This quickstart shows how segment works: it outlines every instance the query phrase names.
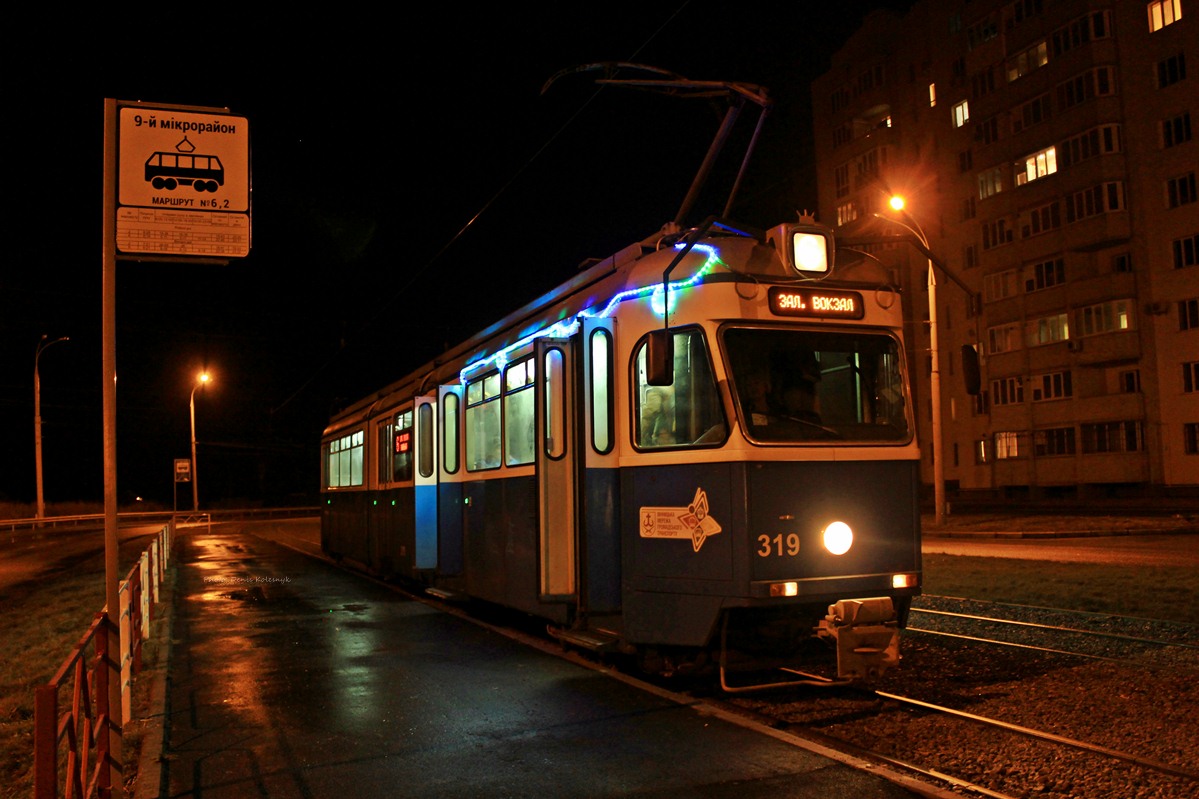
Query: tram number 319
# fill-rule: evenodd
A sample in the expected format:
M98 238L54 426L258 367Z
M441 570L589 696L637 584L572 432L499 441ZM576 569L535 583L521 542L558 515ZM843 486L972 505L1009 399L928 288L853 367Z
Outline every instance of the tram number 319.
M757 536L759 546L755 553L760 557L783 556L793 556L798 555L800 548L800 536L796 533L791 533L786 535L778 534L772 537L764 534Z

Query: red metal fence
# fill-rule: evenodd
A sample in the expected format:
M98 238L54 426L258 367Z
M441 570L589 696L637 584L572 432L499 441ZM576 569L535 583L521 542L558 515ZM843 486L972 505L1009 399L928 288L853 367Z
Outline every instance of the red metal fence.
M35 690L35 799L109 797L114 777L119 780L120 765L110 754L110 731L119 734L121 720L131 717L133 675L141 669L141 642L148 637L154 608L158 602L174 538L174 522L167 523L121 584L119 626L113 624L106 610L95 615L94 621L49 683ZM120 675L122 707L114 714L109 701L109 684ZM68 685L72 691L68 709L60 710L60 692Z

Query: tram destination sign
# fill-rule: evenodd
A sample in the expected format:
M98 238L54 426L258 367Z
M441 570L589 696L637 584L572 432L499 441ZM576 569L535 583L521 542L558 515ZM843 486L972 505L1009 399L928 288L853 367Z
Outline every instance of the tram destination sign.
M160 255L186 260L190 257L214 259L245 257L250 251L250 170L249 125L247 118L229 114L222 109L128 104L119 108L117 165L116 248L121 256Z
M796 288L775 286L769 289L769 305L772 312L781 316L862 319L865 313L862 295L854 291L841 291L802 287Z

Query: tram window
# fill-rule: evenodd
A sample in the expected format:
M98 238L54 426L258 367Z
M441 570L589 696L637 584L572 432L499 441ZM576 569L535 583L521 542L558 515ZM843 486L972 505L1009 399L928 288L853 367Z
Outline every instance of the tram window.
M426 478L431 476L434 470L433 421L433 406L427 403L419 406L417 410L418 415L419 455L419 472L421 477Z
M545 455L556 460L565 454L566 448L565 391L565 365L563 353L560 349L554 348L545 352L544 357L545 393Z
M591 375L591 418L592 446L599 454L611 451L613 444L611 427L613 411L611 389L612 380L611 347L610 333L606 330L601 329L593 332L590 341Z
M468 471L475 471L498 468L501 464L500 451L501 447L500 400L500 376L498 372L493 372L467 385L467 402L465 423L466 465Z
M693 329L673 331L673 383L668 386L652 386L648 383L645 342L638 348L634 363L635 445L642 449L694 446L714 446L722 444L727 436L727 425L713 373L706 340L701 330Z
M779 443L847 440L905 444L911 437L899 342L887 334L844 331L833 332L767 328L736 328L724 330L723 340L743 429L751 440L763 443Z
M391 481L392 471L392 441L394 433L394 423L390 418L378 424L376 438L377 442L378 462L377 480L381 484Z
M412 454L413 413L410 409L396 415L394 425L394 432L390 447L393 455L392 481L399 482L412 480L413 469Z
M359 430L328 442L327 449L328 488L359 486L363 485L364 446L365 436L364 431Z
M505 372L504 423L505 437L505 463L509 466L529 464L534 462L534 433L535 429L533 384L534 376L534 365L531 357L509 365Z
M450 474L456 474L459 468L459 398L457 394L446 393L442 402L442 455L445 471Z

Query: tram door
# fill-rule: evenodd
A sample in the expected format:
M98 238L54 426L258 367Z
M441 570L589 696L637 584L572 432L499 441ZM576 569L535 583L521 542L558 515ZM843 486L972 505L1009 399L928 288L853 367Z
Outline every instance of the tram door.
M438 401L434 395L415 398L415 420L416 436L415 443L416 467L414 471L415 495L415 560L414 565L416 569L435 569L438 565L438 483L436 410Z
M569 339L547 339L536 341L536 429L539 433L536 459L539 517L539 592L542 600L569 600L576 594L577 557L575 415L573 358Z

